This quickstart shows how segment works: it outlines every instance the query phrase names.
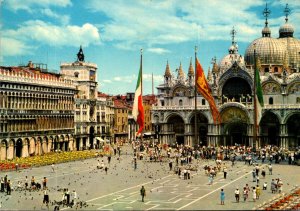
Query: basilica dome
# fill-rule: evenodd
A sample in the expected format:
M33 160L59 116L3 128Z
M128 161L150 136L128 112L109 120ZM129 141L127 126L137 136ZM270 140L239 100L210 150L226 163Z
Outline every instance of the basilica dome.
M249 65L254 65L254 49L256 49L256 56L260 58L261 64L282 64L283 59L284 59L286 48L283 43L279 40L274 38L268 37L262 37L255 40L250 44L246 50L245 55L245 60L248 66Z
M222 72L223 72L229 69L236 60L238 64L243 64L243 66L245 62L244 61L244 57L242 55L236 54L229 54L222 58L222 59L219 64L220 70Z

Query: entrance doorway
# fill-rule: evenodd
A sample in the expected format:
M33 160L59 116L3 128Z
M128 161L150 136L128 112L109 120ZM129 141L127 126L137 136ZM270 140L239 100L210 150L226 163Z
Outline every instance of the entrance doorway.
M238 145L249 145L247 138L247 127L245 123L239 122L233 122L235 123L230 123L226 126L227 132L226 140L225 145L231 145L229 146Z
M89 148L92 149L94 148L94 140L93 142L94 138L94 127L90 127L89 142Z
M22 155L22 146L23 148L22 144L22 140L20 139L18 139L16 143L16 157L21 157Z
M77 152L80 148L80 138L76 138L76 146Z
M184 145L184 136L177 135L176 137L176 141L178 145Z

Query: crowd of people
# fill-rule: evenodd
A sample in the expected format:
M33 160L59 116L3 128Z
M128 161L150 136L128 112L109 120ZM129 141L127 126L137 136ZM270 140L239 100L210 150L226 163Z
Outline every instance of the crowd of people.
M270 184L270 189L272 193L281 193L283 189L283 181L279 178L272 178L273 172L273 163L279 163L284 161L291 165L296 163L300 155L299 151L290 151L280 148L272 146L268 146L261 148L254 149L252 147L240 146L225 146L215 147L197 146L193 147L181 145L170 146L166 145L158 144L151 146L147 143L136 141L131 143L133 154L132 164L135 171L137 168L138 160L154 162L168 163L169 171L177 174L180 179L186 180L190 180L192 177L191 171L199 171L198 167L199 161L215 161L203 165L204 173L208 178L208 184L212 185L217 174L223 173L223 179L227 179L228 165L231 161L231 167L234 167L236 161L244 161L245 165L253 166L252 174L253 184L251 187L247 184L241 190L237 187L234 192L234 195L237 203L240 202L241 196L244 202L248 201L251 194L253 201L258 200L263 191L267 190L268 186L267 182L260 183L260 179L271 178ZM30 180L26 176L23 181L18 181L17 186L13 187L11 180L6 176L1 178L1 192L6 192L7 195L10 195L12 190L39 191L43 191L43 204L48 206L50 201L47 177L43 177L39 183L33 175ZM97 158L97 164L96 169L104 170L107 175L112 156L116 156L119 162L122 150L122 143L114 143L103 149L112 151L106 155L106 158L102 156ZM63 188L61 200L53 201L60 205L72 207L78 205L78 194L74 189L72 192L67 188ZM221 189L221 204L224 204L225 198L225 190ZM56 167L53 163L50 168L53 173L56 171ZM145 191L142 189L141 194L144 201Z

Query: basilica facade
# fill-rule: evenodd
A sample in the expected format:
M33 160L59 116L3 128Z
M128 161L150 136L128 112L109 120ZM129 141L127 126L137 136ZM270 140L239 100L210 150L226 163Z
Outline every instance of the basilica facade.
M177 76L171 73L170 67L167 63L164 75L164 83L158 86L158 104L152 108L152 120L160 143L174 145L174 144L214 146L229 145L242 145L259 147L267 145L273 145L288 148L299 147L300 143L300 59L300 40L294 37L294 28L288 19L289 9L285 9L286 17L285 22L279 29L279 36L272 37L268 22L269 11L267 7L263 13L266 19L264 28L262 30L262 36L251 42L247 48L244 55L239 54L237 42L235 40L236 30L231 30L232 41L227 54L219 62L214 58L212 69L208 69L207 79L221 117L221 124L214 124L207 101L199 94L195 95L195 72L191 61L186 76L181 63L177 71ZM254 138L253 126L255 117L254 110L254 75L255 65L258 69L263 92L264 105L262 111L262 116L258 120L257 138Z

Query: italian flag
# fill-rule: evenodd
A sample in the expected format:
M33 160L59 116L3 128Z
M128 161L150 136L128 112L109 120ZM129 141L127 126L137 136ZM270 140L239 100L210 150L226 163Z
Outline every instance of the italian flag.
M256 68L255 72L256 82L256 92L255 99L257 103L256 102L257 108L256 107L257 111L257 125L259 125L260 119L261 121L262 113L262 108L264 107L263 94L261 85L259 72L257 68Z
M142 131L144 127L144 112L142 96L142 66L141 66L139 71L136 88L135 93L133 108L132 113L134 119L137 123L139 125L139 129L137 133L137 135L141 134Z

